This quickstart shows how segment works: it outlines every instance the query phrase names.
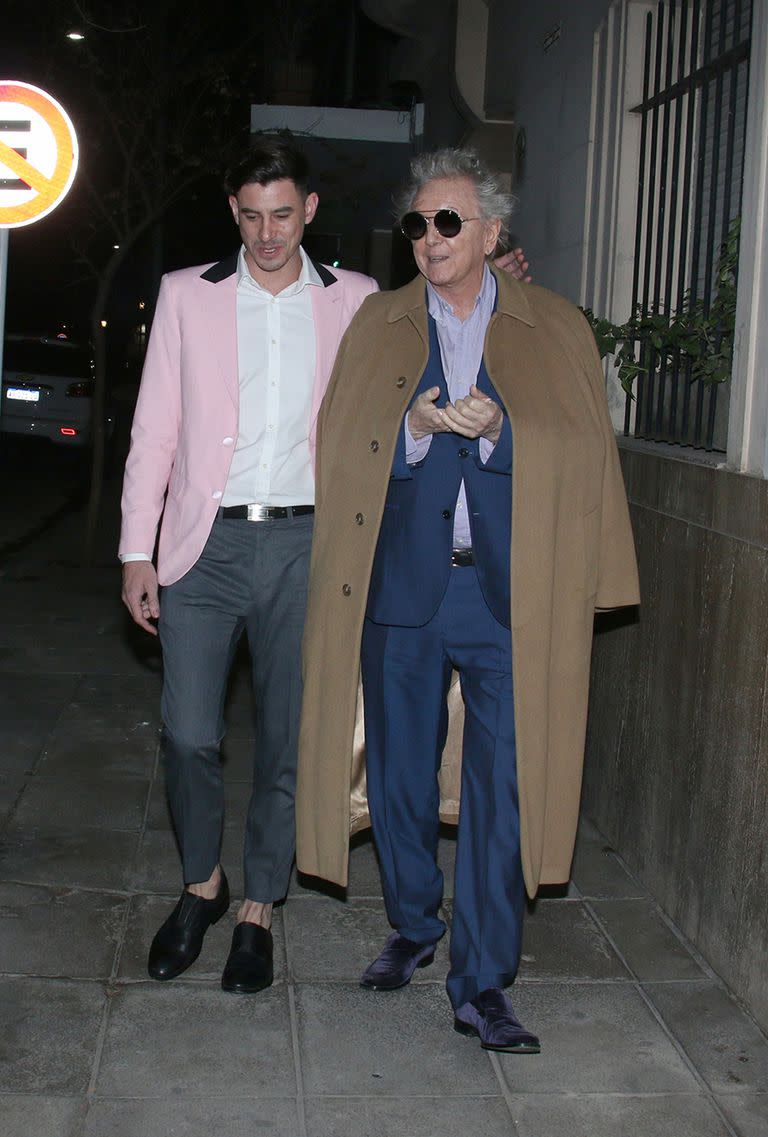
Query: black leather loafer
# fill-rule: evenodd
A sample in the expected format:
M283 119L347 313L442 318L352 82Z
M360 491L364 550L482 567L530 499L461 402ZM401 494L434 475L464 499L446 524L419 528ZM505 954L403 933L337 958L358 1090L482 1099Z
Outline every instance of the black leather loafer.
M273 938L270 930L254 923L242 922L235 927L229 956L222 975L221 984L223 991L246 994L256 993L270 986L273 981Z
M184 972L199 956L205 934L209 926L216 923L228 910L230 899L227 878L222 870L218 893L214 899L207 899L194 895L185 889L171 914L156 933L150 948L148 962L148 972L151 977L160 981L171 980Z

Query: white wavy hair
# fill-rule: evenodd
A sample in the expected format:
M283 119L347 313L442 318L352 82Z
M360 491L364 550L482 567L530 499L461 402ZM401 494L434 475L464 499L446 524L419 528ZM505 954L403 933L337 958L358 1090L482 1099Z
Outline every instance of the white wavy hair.
M397 220L413 209L413 203L423 187L435 179L465 178L471 181L475 189L480 213L485 220L501 220L501 239L508 237L508 222L516 204L516 197L504 190L499 177L484 163L475 150L468 148L445 148L416 155L411 162L409 180L394 199L394 207Z

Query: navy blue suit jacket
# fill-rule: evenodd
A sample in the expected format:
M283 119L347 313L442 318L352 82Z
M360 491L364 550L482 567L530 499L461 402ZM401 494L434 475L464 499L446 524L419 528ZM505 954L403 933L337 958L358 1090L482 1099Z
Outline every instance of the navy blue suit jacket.
M376 623L418 627L428 622L437 610L447 587L450 572L455 508L462 478L465 484L473 546L482 593L495 618L508 627L510 622L510 571L512 438L509 420L505 412L502 433L487 463L481 463L479 441L448 432L434 434L425 460L410 466L406 463L404 433L400 430L373 566L366 615ZM430 357L413 399L433 386L441 387L437 405L445 405L447 398L436 327L429 317ZM476 381L480 390L502 404L482 362Z

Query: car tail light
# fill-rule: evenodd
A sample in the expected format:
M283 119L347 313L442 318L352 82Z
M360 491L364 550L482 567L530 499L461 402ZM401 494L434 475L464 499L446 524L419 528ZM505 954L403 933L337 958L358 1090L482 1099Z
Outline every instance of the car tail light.
M69 384L66 389L66 396L75 398L90 397L93 395L93 383L90 381L82 381Z
M74 437L79 433L76 429L72 427L60 427L60 431L61 435L68 437Z

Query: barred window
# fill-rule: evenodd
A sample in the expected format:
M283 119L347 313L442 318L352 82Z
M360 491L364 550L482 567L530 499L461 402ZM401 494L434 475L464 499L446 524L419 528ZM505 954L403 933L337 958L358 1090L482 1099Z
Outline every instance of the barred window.
M721 256L729 235L734 243L741 206L752 7L751 0L668 0L658 3L645 17L642 100L630 110L640 121L639 163L631 310L643 316L669 316L696 309L705 315L717 310ZM635 381L635 399L626 399L625 433L641 438L718 451L726 451L729 385L697 382L691 358L679 352L668 355L645 336L639 343L639 359L643 369Z

